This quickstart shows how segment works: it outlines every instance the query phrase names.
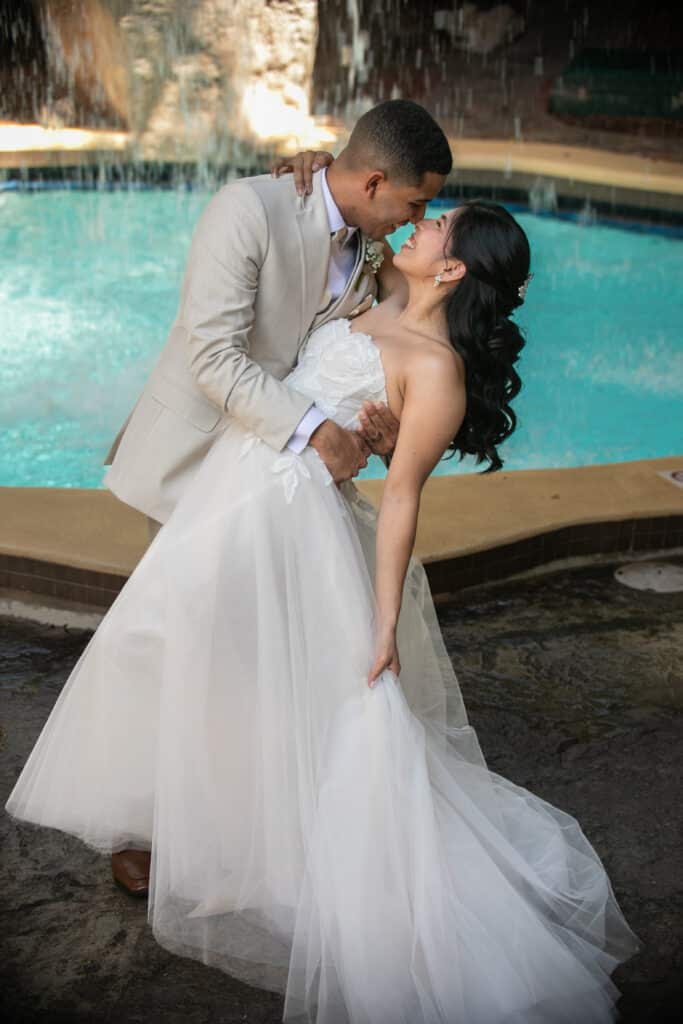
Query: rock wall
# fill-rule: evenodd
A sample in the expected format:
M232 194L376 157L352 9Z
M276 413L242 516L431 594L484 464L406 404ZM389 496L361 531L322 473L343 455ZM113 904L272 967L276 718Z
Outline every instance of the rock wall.
M525 18L509 4L492 4L486 0L463 3L458 0L424 0L416 4L406 0L318 0L319 20L319 41L314 77L314 111L352 121L369 106L383 100L400 97L411 98L423 103L438 117L438 97L456 91L449 80L473 58L498 54L524 30ZM513 0L518 8L524 3Z
M40 120L51 126L126 127L129 119L128 78L126 64L125 43L118 29L116 3L105 4L97 0L37 0L35 7L42 34L47 73L43 104L37 113Z
M66 123L92 123L94 117L131 128L140 156L170 159L235 159L241 146L264 140L305 141L312 127L309 115L310 92L317 37L317 0L155 0L37 0L47 43L51 101L48 108Z
M315 0L277 0L269 5L257 0L132 0L118 24L126 47L130 98L129 122L144 154L179 160L193 154L208 159L235 159L235 149L272 133L277 138L289 133L293 122L305 124L308 111L310 82L316 42L317 10Z

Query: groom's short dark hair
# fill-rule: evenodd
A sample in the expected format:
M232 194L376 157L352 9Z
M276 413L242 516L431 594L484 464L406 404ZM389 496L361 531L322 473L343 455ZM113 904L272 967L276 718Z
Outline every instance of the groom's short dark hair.
M413 101L398 99L383 102L369 110L359 119L350 136L347 148L351 160L359 159L384 171L388 179L398 179L414 185L421 183L426 173L431 172L446 176L452 168L452 156L447 138L438 124L424 108Z

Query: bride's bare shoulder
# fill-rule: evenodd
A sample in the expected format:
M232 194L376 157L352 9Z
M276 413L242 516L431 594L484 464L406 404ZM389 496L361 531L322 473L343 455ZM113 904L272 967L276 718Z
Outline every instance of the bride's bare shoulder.
M448 342L428 341L420 341L406 347L407 355L405 370L407 379L445 377L450 383L464 388L465 382L465 364L463 358Z

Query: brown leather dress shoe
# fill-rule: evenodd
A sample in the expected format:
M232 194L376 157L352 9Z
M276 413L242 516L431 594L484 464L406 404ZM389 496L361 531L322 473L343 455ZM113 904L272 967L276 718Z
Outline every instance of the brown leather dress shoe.
M151 855L149 851L127 849L111 855L112 872L115 882L127 892L135 896L146 896L148 892Z

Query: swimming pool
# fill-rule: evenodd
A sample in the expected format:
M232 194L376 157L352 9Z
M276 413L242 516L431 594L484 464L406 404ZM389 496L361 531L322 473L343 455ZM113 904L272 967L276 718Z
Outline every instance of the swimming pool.
M34 193L0 192L0 430L0 485L99 487L103 476L102 460L112 439L133 404L163 343L176 311L180 283L191 234L209 195L198 191L57 191ZM524 386L514 405L518 418L518 431L499 449L507 469L573 466L679 454L683 451L683 238L661 232L644 232L516 212L531 241L535 277L516 318L528 336L518 367ZM459 463L456 458L441 462L435 473L480 471L471 458ZM383 476L383 465L374 458L361 476ZM396 233L399 243L408 229Z

